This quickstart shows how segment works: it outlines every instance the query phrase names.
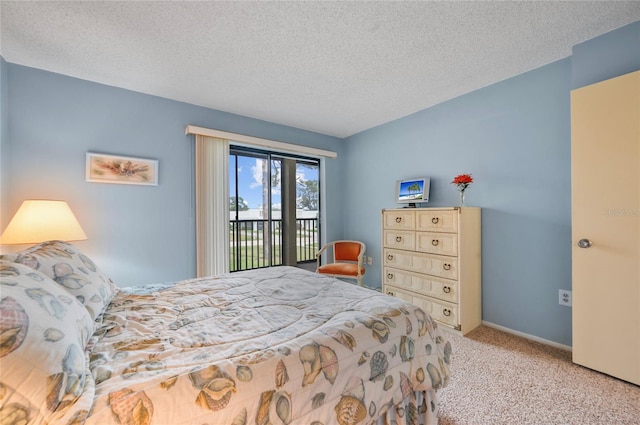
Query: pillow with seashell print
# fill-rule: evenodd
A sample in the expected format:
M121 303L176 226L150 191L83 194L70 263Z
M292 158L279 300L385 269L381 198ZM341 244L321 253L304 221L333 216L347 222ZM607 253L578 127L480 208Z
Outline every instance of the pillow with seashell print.
M12 423L52 423L62 419L70 419L71 411L89 411L96 390L89 366L88 356L85 350L89 339L93 332L94 322L88 311L75 297L42 273L22 264L0 261L0 397L1 401L0 416Z
M20 263L39 271L53 280L78 299L89 312L93 320L99 317L115 295L119 289L95 264L92 260L85 255L75 246L67 242L59 241L46 241L16 253L0 255L0 260Z

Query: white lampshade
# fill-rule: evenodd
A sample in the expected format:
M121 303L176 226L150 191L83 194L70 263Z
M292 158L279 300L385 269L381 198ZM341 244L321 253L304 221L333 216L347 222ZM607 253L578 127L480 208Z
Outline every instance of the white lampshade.
M0 244L7 245L40 243L49 240L61 240L65 241L86 240L86 235L66 202L49 200L25 200L20 207L0 238Z

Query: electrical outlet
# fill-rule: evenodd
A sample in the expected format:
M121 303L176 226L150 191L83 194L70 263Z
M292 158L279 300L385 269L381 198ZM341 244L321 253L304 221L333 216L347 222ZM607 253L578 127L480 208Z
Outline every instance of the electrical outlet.
M572 305L572 295L571 291L565 290L559 290L559 304L565 306L571 307Z

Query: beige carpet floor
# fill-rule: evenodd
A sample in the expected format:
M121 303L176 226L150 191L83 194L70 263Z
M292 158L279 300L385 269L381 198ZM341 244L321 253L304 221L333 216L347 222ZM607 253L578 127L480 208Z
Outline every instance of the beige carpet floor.
M570 352L525 339L485 326L481 326L464 337L446 333L453 346L452 374L449 386L439 391L440 402L439 425L482 425L486 424L533 425L563 425L567 424L586 425L609 425L640 424L640 387L585 368L572 363ZM623 342L607 341L606 336L599 336L605 344L623 344Z

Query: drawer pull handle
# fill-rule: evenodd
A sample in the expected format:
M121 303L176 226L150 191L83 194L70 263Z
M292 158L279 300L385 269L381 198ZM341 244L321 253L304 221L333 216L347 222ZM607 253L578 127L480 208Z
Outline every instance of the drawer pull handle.
M396 223L401 223L402 219L402 217L396 217L396 220L395 218Z
M388 273L387 276L387 278L391 280L391 278L392 280L394 276L393 273Z
M387 291L387 295L394 296L394 293L391 291Z
M449 294L451 292L451 288L448 286L443 286L443 292Z
M444 264L443 265L443 269L449 271L451 268L451 264L446 263Z
M394 256L392 254L388 254L387 257L387 258L389 261L393 260Z
M402 241L402 237L400 236L396 236L396 242L400 242Z
M439 220L439 218L437 217L433 217L431 221L432 221L433 224L438 224Z
M448 317L449 316L451 315L451 311L450 310L445 308L444 310L443 308L443 315Z
M438 246L439 242L437 239L433 239L435 240L431 240L433 241L431 242L433 246Z

